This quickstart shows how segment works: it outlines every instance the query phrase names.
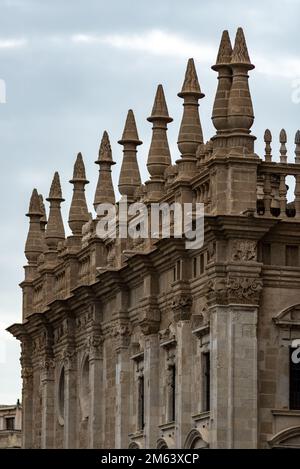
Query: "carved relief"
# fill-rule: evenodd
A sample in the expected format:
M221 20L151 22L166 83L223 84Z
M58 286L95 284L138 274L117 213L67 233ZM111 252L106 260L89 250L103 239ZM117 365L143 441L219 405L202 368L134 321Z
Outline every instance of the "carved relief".
M146 299L147 303L142 304L140 308L139 317L140 318L139 323L142 333L145 335L153 334L158 332L160 323L160 311L156 303L156 299L151 297L152 298Z
M256 261L257 257L257 244L255 241L245 240L235 240L233 245L232 254L232 260L235 261L244 261L242 262Z
M128 347L130 343L131 331L131 327L129 323L127 322L121 322L117 321L112 327L112 329L111 334L115 341L115 345L116 349L125 348L123 347Z
M185 320L189 319L191 314L192 298L190 294L188 293L178 293L174 298L172 302L172 309L174 314L174 318L176 322L180 320Z
M216 278L208 281L205 291L205 294L208 302L213 302L221 304L225 304L227 301L227 293L225 283L225 279L220 278Z
M176 334L176 330L174 324L171 323L167 328L159 331L159 337L161 342L165 342L175 340Z
M258 301L260 293L262 289L262 281L256 278L238 277L229 277L227 282L228 294L228 301L248 302Z
M68 347L62 351L62 360L64 364L65 370L68 371L74 368L75 366L75 349L70 347Z

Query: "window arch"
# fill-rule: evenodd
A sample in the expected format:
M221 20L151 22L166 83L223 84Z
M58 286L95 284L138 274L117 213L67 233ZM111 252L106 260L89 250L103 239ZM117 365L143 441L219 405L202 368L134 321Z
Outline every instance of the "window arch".
M57 406L58 410L58 419L60 424L63 425L64 423L64 419L65 399L65 372L64 367L62 367L60 372L58 384Z
M187 437L185 441L184 448L187 449L195 449L208 448L209 444L205 441L204 441L199 431L195 429L191 430Z
M90 405L90 374L89 357L85 356L82 363L81 374L80 398L80 399L82 418L85 419L89 417Z
M273 448L300 448L300 426L294 426L287 429L283 430L278 433L268 442L270 447Z

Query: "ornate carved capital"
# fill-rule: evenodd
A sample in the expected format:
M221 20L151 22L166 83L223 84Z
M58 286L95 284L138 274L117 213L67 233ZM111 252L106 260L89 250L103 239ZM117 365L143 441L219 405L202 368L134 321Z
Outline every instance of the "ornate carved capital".
M75 349L72 347L68 346L67 348L63 350L62 355L62 359L66 371L70 371L75 368Z
M227 304L227 292L225 283L226 279L224 278L215 278L209 280L206 286L205 293L207 300L208 303L213 304L211 303L222 304Z
M33 378L33 368L30 366L22 366L21 375L22 378L24 382L32 378Z
M260 295L262 288L262 282L259 278L249 277L232 277L234 276L228 278L227 282L228 300L229 302L246 303L244 304L253 303L258 303Z
M151 302L145 305L140 308L140 318L139 323L142 333L145 335L155 334L158 333L160 324L160 311L156 303Z
M190 294L190 293L183 292L181 293L176 294L172 302L172 308L174 316L175 321L177 322L181 320L186 320L190 319L191 314L192 298Z
M256 277L237 276L230 275L226 278L217 278L209 280L206 289L206 296L209 304L220 304L225 305L229 303L248 304L258 304L259 299L262 288L262 280Z
M113 326L112 331L112 337L114 338L115 342L115 346L116 350L117 350L128 347L130 343L131 329L130 323L127 321L116 321Z
M99 333L93 333L87 338L87 342L86 344L89 351L89 355L90 359L97 359L101 358L102 354L102 347L104 340L103 336Z

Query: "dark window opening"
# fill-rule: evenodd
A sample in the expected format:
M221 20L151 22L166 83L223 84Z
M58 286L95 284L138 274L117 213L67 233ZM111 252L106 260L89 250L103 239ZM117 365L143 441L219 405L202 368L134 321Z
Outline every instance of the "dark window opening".
M203 354L203 411L209 411L210 409L210 353L208 352Z
M286 266L297 267L298 267L299 263L299 255L298 246L287 245L286 248Z
M289 398L290 404L290 410L300 410L300 362L296 363L295 360L300 358L300 352L297 354L296 352L297 357L292 356L297 349L291 347L290 350L290 394Z
M204 272L205 263L204 260L204 254L205 253L201 254L200 259L200 274L203 274Z
M14 430L15 428L15 418L13 417L9 417L5 419L6 421L6 430Z
M144 415L144 376L140 376L138 379L138 429L141 430L143 429L145 424Z
M168 414L169 421L175 421L176 409L176 368L175 364L169 367L169 377L170 381L169 384L169 416Z
M193 276L196 277L197 277L197 260L199 260L195 257L194 259L193 257Z
M262 260L265 265L270 265L271 263L271 245L269 244L263 244L262 247Z
M175 279L180 280L181 278L181 261L177 261L176 266L177 278Z

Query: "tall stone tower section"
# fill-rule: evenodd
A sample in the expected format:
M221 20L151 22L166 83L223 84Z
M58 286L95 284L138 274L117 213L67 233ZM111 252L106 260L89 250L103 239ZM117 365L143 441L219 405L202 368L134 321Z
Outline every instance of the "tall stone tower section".
M214 260L208 266L208 291L207 296L210 313L211 355L211 409L212 415L211 426L211 447L220 448L255 448L257 444L257 329L259 300L262 284L260 276L261 266L257 261L257 242L268 228L257 224L254 220L257 196L257 167L260 160L254 152L254 138L250 130L254 120L252 103L248 82L248 71L254 68L250 60L243 31L240 27L237 31L233 51L227 30L223 33L216 63L212 68L218 72L218 85L214 105L212 119L217 132L213 139L213 152L207 164L210 172L211 198L211 215L208 220L215 237L212 248Z

